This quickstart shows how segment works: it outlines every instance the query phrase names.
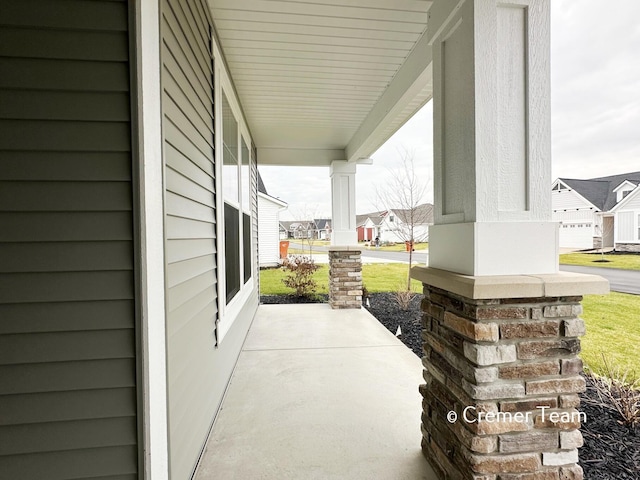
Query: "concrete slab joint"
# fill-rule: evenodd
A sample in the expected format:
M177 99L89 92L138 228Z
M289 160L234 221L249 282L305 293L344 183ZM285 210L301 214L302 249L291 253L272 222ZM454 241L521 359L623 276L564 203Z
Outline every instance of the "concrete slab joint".
M579 337L585 334L584 323L580 318L582 297L574 292L569 296L543 296L512 298L471 298L423 282L425 298L422 303L424 385L419 386L423 398L422 431L422 447L424 455L442 479L537 479L584 478L578 462L578 449L584 443L579 428L585 417L579 410L579 393L585 390L581 361L577 356L580 350Z
M330 247L329 252L329 303L331 308L338 309L361 308L363 291L362 286L362 273L361 250L357 247L350 247L340 246L338 247Z

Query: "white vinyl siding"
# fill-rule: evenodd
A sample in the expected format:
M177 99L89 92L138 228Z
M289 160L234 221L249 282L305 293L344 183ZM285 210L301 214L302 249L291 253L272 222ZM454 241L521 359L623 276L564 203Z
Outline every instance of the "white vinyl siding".
M225 204L221 180L223 155L221 101L222 86L217 82L222 63L213 58L212 20L206 0L163 0L162 5L162 98L165 176L166 289L167 323L167 371L170 477L174 479L191 478L220 404L258 302L250 288L241 289L232 302L234 311L225 301L225 262L221 239L225 235L223 210L227 202L238 212L241 203L238 168L233 168L229 196ZM236 136L235 147L231 145L233 156L240 157L240 137ZM232 109L237 110L232 85L227 90ZM249 137L238 125L244 120L235 112L237 133ZM243 218L240 214L237 225L242 225Z
M566 210L587 209L595 210L594 206L583 198L574 190L563 190L559 191L552 191L552 208L554 212Z
M632 242L637 241L634 222L635 218L634 212L630 211L626 211L624 212L619 212L616 219L617 229L616 242Z
M260 254L259 258L260 266L273 266L278 264L279 260L279 212L282 207L263 195L259 195L258 200L259 250Z
M167 369L170 457L171 478L190 478L220 399L223 387L213 379L213 372L206 370L216 346L215 329L218 314L216 244L216 203L213 118L213 68L209 41L210 27L206 3L198 1L165 0L162 10L162 60L164 156L165 168L166 299L167 309Z

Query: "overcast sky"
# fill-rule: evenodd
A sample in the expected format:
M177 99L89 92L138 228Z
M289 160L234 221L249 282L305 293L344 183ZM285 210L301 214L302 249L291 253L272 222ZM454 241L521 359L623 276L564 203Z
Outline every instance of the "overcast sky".
M553 177L588 178L640 170L640 20L640 0L551 0L552 27L551 56ZM413 151L422 176L427 179L432 178L433 157L432 136L432 105L431 101L373 155L374 165L359 165L356 177L357 213L365 213L376 209L370 186L379 183L387 172L398 160L399 146ZM269 193L289 203L289 211L280 215L283 220L304 215L331 216L329 168L321 167L277 167L259 166L260 171Z

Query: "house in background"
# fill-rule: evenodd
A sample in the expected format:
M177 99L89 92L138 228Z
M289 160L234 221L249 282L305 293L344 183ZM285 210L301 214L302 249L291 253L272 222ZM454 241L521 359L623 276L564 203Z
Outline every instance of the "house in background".
M635 188L631 189L632 182L628 182L622 185L624 190L618 190L618 192L623 192L622 198L611 211L615 217L615 247L616 251L640 252L640 181L637 181Z
M273 266L278 265L280 257L279 252L280 230L281 225L279 219L279 213L287 208L287 203L268 194L262 179L258 171L257 179L258 183L258 240L259 262L259 267Z
M559 222L559 247L585 249L618 247L618 243L628 242L633 236L631 230L637 223L637 217L633 222L629 222L630 215L634 210L633 202L624 202L630 210L622 215L623 224L620 231L620 239L624 238L624 241L618 239L618 207L626 197L632 193L640 182L640 172L630 172L630 173L587 179L558 178L552 185L552 198L553 220Z
M359 242L364 241L371 241L380 235L380 226L384 220L384 211L380 211L356 216L356 224L358 239Z
M409 238L409 234L410 224L414 225L413 237L415 242L426 242L429 238L429 228L433 223L434 219L433 212L433 204L426 203L416 207L415 209L393 209L360 215L356 217L358 237L358 241L370 241L379 236L382 242L403 242Z
M280 221L280 225L281 239L298 239L331 240L331 219L315 219L313 220Z
M315 233L315 238L321 240L331 240L331 219L323 218L325 219L314 219Z

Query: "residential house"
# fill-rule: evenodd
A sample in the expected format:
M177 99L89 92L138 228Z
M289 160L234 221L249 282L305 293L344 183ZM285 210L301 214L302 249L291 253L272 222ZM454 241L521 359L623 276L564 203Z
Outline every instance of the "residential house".
M376 239L380 234L380 226L384 220L384 211L379 212L373 212L368 214L356 215L356 224L358 241L371 241Z
M553 217L559 224L559 245L563 247L583 249L618 247L618 243L623 244L632 238L631 230L635 224L628 221L633 211L633 206L622 215L622 226L618 233L619 217L617 206L635 190L640 181L640 172L629 173L586 179L559 178L552 184L552 199ZM626 205L634 205L632 201Z
M429 228L433 223L434 219L433 212L433 205L427 203L418 206L414 209L393 209L360 215L356 217L358 237L358 241L369 241L379 237L382 242L403 242L407 240L411 237L411 225L413 225L413 237L415 242L424 242L429 240Z
M615 217L614 243L615 243L615 251L640 252L640 181L629 181L619 186L616 193L622 197L618 202L611 210ZM635 182L635 188L631 187Z
M322 219L314 219L313 223L315 227L315 238L321 240L331 240L331 219L324 218Z
M261 267L278 265L280 259L279 246L281 225L279 219L279 213L287 208L287 203L268 194L265 185L258 171L257 177L258 187L258 240L259 266Z
M331 236L331 219L315 219L313 220L305 220L283 221L280 222L280 232L286 232L286 238L293 239L303 239L326 240L330 240Z
M0 477L22 480L88 478L179 480L193 479L258 305L258 160L261 165L328 166L332 187L331 242L337 247L356 244L355 189L356 164L363 162L423 105L434 98L435 225L430 229L430 269L419 270L422 281L475 299L474 279L498 276L509 289L482 288L482 292L511 292L541 300L532 275L557 273L557 230L550 213L549 46L549 0L522 0L506 6L489 0L446 1L392 0L361 1L159 0L1 0L0 117L0 392ZM430 460L449 470L445 453L428 453L444 444L424 438L423 448ZM564 295L581 295L586 282L576 282L561 289ZM542 452L528 453L526 465L538 470ZM490 386L469 384L467 391L504 391ZM443 395L454 395L463 388L440 384ZM556 455L573 464L573 449ZM501 171L501 190L489 181ZM502 453L493 452L490 464L496 465ZM486 462L474 456L480 470Z

